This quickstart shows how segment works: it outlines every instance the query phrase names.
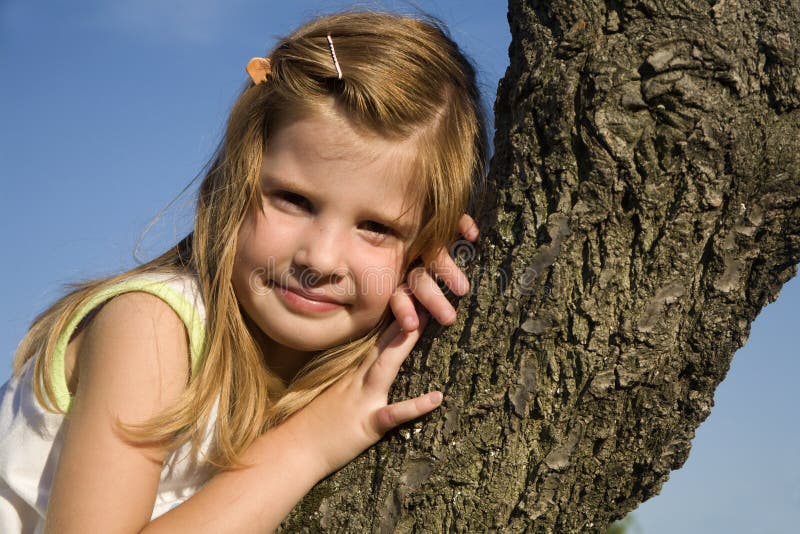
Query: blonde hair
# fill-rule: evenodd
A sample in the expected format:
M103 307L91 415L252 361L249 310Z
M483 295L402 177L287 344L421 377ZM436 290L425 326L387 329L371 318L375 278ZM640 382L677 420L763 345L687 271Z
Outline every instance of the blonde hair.
M129 438L137 443L158 443L173 449L189 439L196 454L216 399L220 399L213 444L207 461L218 468L239 466L238 457L256 437L308 404L313 398L360 362L388 323L388 315L361 339L320 353L287 386L268 368L238 306L231 282L238 231L249 210L260 208L259 172L271 132L301 114L318 112L333 103L336 111L357 127L388 139L416 139L415 181L411 192L421 211L421 227L409 249L405 266L449 244L455 235L459 218L467 209L484 174L487 148L486 130L473 67L437 21L375 12L347 12L316 18L281 40L268 56L272 70L266 83L246 85L232 108L225 135L211 160L200 188L193 232L158 258L120 275L73 285L71 291L36 318L15 354L14 371L18 375L24 363L36 354L34 388L40 404L58 412L51 377L55 342L75 312L102 290L130 276L143 273L168 271L196 274L207 311L204 361L177 404L142 425L124 428ZM339 80L327 40L330 34L343 75Z

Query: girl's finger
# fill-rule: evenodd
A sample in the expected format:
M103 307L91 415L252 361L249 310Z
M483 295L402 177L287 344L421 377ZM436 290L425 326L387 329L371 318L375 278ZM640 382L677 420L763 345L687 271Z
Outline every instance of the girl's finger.
M407 284L401 284L395 291L390 298L390 307L393 314L403 331L410 331L414 330L418 327L419 322L413 299L411 290Z
M384 407L375 412L374 417L375 430L378 434L382 435L393 428L401 424L417 418L431 411L440 405L443 397L441 392L437 391L433 391L424 395L392 404Z
M423 308L427 310L438 322L444 325L452 324L456 318L456 311L444 295L431 274L423 268L419 267L411 271L408 275L407 279L414 296Z
M436 277L443 281L456 295L463 296L469 291L470 286L469 281L461 269L450 255L448 251L441 249L434 260L430 265L431 269Z
M376 345L377 355L365 375L364 380L365 387L373 388L383 393L387 393L400 368L419 338L427 322L426 314L423 314L420 318L419 328L410 332L400 332L386 342Z
M476 223L472 217L467 214L463 214L459 220L458 227L459 225L459 232L467 239L474 242L478 238L479 234L479 229Z

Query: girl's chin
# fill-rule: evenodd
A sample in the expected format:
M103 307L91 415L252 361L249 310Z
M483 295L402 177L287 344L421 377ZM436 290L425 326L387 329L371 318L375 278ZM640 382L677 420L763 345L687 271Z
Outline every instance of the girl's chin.
M256 327L256 321L248 321L251 331L267 357L274 352L316 353L341 346L364 337L381 321L381 316L365 322L362 316L358 322L353 317L345 318L340 315L326 318L310 318L306 316L288 313L280 308L275 308L270 318L263 317Z
M349 339L315 339L307 337L299 338L292 336L278 336L274 337L270 337L270 341L274 349L280 349L306 353L317 353L340 346L351 340Z
M369 327L349 332L345 337L340 334L328 336L318 330L314 332L313 326L302 329L282 329L264 332L265 350L271 345L273 350L279 350L309 353L316 353L341 346L361 338L371 330L373 325Z
M321 331L313 332L314 326L305 328L265 330L261 333L262 348L267 349L311 353L316 353L341 345L349 340L338 336L325 336Z

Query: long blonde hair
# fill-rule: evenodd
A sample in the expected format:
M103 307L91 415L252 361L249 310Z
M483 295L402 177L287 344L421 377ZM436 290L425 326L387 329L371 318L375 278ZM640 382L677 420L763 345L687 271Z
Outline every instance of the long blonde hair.
M330 102L354 124L388 139L416 139L418 151L415 163L415 199L422 208L421 227L407 254L406 265L448 244L455 235L458 219L467 209L484 174L488 139L473 67L437 21L373 12L347 12L316 18L281 40L269 55L272 70L266 84L247 83L233 106L224 137L211 160L200 187L193 232L158 258L120 275L73 285L72 290L36 318L15 354L14 373L19 374L25 362L36 354L34 387L37 400L51 411L58 412L51 376L55 342L74 314L98 292L130 276L150 272L171 271L196 275L207 312L204 361L176 404L142 425L123 427L129 438L137 443L159 443L173 449L190 439L196 454L206 423L214 423L214 442L206 461L220 469L239 466L238 457L256 437L298 411L360 361L388 323L388 316L361 339L323 352L312 360L287 386L269 369L240 311L231 280L239 227L250 210L260 209L259 171L271 131L298 114L314 112ZM343 75L340 80L327 42L330 34ZM214 403L219 400L217 421L209 421Z

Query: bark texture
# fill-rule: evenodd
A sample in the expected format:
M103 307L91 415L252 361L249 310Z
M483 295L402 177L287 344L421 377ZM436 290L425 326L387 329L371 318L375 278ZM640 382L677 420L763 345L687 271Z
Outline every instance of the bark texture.
M314 489L283 524L286 532L599 532L659 491L671 472L686 462L695 430L710 413L714 392L760 309L775 298L800 261L800 0L557 0L549 3L511 0L509 15L512 32L509 69L500 85L496 108L496 140L486 207L481 216L483 236L476 250L461 242L458 252L471 259L473 293L460 303L461 323L443 332L431 332L402 369L393 394L399 398L442 387L446 404L431 416L398 430Z

